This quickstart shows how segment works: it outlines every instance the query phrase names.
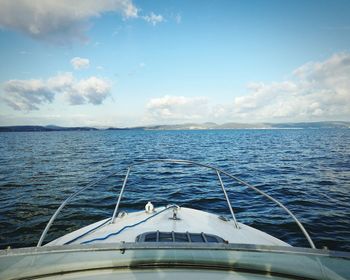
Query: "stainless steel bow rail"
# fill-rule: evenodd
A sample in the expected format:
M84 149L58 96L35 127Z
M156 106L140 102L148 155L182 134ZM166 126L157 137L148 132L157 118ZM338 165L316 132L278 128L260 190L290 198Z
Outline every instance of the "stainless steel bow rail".
M235 215L222 180L221 174L225 175L242 185L257 192L270 200L275 203L287 212L293 219L299 227L302 232L306 238L311 248L316 248L311 238L301 223L289 209L280 202L264 192L259 189L240 179L235 176L228 173L220 169L209 165L187 160L167 159L155 159L153 160L147 160L134 163L128 166L127 170L118 198L111 220L111 223L114 223L125 188L126 188L127 182L131 169L137 166L152 163L168 163L177 164L192 165L206 168L214 171L218 178L232 217L234 226L238 230L239 228ZM50 219L43 232L38 242L37 247L41 246L52 224L62 209L72 200L79 194L87 189L92 187L96 185L100 182L110 177L118 175L122 172L117 170L117 172L113 172L97 180L92 182L71 195L63 202L55 212Z

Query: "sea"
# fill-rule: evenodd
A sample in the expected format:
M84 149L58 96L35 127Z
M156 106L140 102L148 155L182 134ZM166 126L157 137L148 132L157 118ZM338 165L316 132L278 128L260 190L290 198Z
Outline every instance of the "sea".
M128 165L145 160L160 159L182 159L212 165L228 172L267 193L287 206L303 224L317 247L350 252L350 129L277 129L255 130L244 129L240 130L193 130L161 131L121 130L38 132L0 132L0 249L36 246L41 234L52 214L68 196L99 178L108 177L87 189L63 209L50 230L44 243L86 225L111 216L121 188ZM215 172L201 167L163 163L150 163L132 168L121 202L120 210L130 212L142 210L147 202L151 201L156 207L171 204L203 210L230 217L230 213ZM223 180L237 220L257 228L298 247L308 247L307 241L291 217L281 208L253 190L243 186L223 175Z

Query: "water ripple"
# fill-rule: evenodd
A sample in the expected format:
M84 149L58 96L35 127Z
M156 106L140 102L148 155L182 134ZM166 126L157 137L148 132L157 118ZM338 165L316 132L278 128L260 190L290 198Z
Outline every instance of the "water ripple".
M149 159L164 158L175 158L193 160L217 166L257 186L289 207L302 222L313 238L317 247L326 246L331 249L350 251L350 130L235 130L213 131L117 131L0 133L0 248L30 246L35 246L46 223L55 210L66 197L89 182L113 171L122 169L132 162ZM215 173L185 165L181 166L151 164L138 167L131 174L121 206L122 210L135 211L142 209L147 201L152 201L157 206L173 203L230 216ZM282 210L253 191L241 186L222 176L238 220L267 232L296 246L308 246L296 225ZM48 240L58 237L68 232L111 215L125 174L123 172L106 180L80 196L64 209L51 230Z

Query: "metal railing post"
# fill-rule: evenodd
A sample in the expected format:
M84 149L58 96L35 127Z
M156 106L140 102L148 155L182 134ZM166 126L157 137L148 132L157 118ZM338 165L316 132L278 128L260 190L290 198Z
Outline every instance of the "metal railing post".
M113 215L111 221L111 223L114 223L115 221L115 217L116 217L120 202L126 185L131 168L129 167L128 167L126 175L124 179L122 187L117 201L116 206L114 210Z
M217 169L216 171L217 175L219 179L221 187L222 187L222 190L224 194L229 208L233 219L234 223L236 229L239 229L239 227L233 211L231 204L225 189L220 173Z

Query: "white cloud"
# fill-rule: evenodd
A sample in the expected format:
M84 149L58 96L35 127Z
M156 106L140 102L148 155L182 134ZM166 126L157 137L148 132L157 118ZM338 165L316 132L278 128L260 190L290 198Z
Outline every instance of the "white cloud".
M72 87L73 91L70 92L75 92L75 96L79 95L82 100L82 102L75 103L71 102L71 104L83 104L87 102L92 104L97 105L101 104L105 98L109 95L111 86L110 85L108 81L95 77L89 77L91 78L81 80Z
M232 121L243 122L278 122L301 121L340 120L350 120L350 54L343 53L334 55L325 61L306 63L294 71L291 78L282 82L260 83L251 83L247 86L248 94L233 98L232 103L222 104L210 104L205 97L191 98L180 96L168 96L152 99L146 105L146 121L153 122L174 121L178 122L195 121L205 121L228 122Z
M111 86L107 80L95 77L91 77L79 80L75 79L71 73L63 73L45 80L38 79L36 80L10 80L5 83L3 89L3 95L2 99L11 107L16 110L25 111L39 110L40 105L53 102L56 96L59 95L63 96L72 105L77 105L89 103L96 105L101 104L108 96L110 94Z
M71 62L72 66L77 70L84 69L88 68L90 63L89 59L85 58L75 57L73 58L72 58L70 62Z
M138 18L138 10L131 0L62 0L0 0L0 27L16 30L29 35L34 38L47 40L57 43L64 43L74 40L86 41L85 31L90 27L88 23L89 19L98 17L107 12L119 12L126 18Z
M33 110L38 110L38 105L41 105L43 103L49 103L53 101L55 94L47 87L45 82L41 80L11 80L6 82L4 86L4 93L10 93L11 95L4 98L5 102L15 110L24 110L28 111Z
M143 19L149 23L150 23L154 26L164 21L164 17L163 16L159 14L160 15L157 15L152 12L148 15L147 16L143 16Z
M285 120L289 121L302 120L341 119L350 119L350 54L336 54L322 62L314 62L303 65L294 71L291 79L283 82L264 84L265 83L252 84L248 87L250 92L245 96L235 98L230 113L234 118L249 118L254 121L265 120Z
M182 121L197 121L202 119L204 115L206 115L208 111L208 99L204 97L195 97L173 96L165 96L158 98L154 98L149 101L146 106L147 110L145 121L150 122L157 122L161 123L163 121L171 122Z

